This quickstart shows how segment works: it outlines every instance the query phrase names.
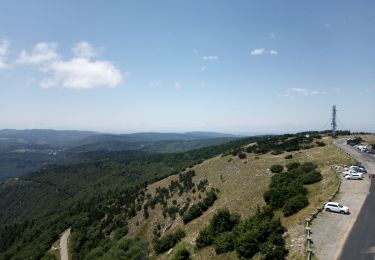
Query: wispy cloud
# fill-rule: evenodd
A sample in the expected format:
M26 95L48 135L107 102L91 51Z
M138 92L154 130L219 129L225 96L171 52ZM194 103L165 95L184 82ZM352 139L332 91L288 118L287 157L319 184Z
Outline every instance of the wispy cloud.
M183 86L182 85L179 81L176 81L175 84L175 89L178 91L182 90Z
M316 95L323 94L325 93L320 91L314 90L312 90L304 88L289 88L287 91L287 92L292 93L298 94L306 96L311 96Z
M123 77L119 69L109 61L101 60L91 60L91 58L97 55L93 47L88 42L80 41L72 49L74 57L68 60L61 59L57 52L57 44L41 42L36 45L31 52L27 52L24 50L20 53L17 62L20 64L39 65L43 73L49 74L49 77L44 79L39 83L42 88L51 88L57 86L73 89L89 89L99 87L115 87L120 84L123 79Z
M257 48L252 50L251 50L250 54L254 56L256 56L268 54L272 56L274 55L278 55L279 54L278 51L271 49L272 50L268 50L264 48Z
M206 69L206 67L201 67L201 71L205 71Z
M278 55L278 51L274 50L270 50L269 53L271 55Z
M256 55L260 55L264 54L265 50L265 48L255 48L257 49L253 49L251 52L251 55L255 56Z
M54 43L41 42L37 44L36 44L32 51L28 52L24 50L22 50L18 57L17 62L17 63L22 64L40 64L48 62L55 60L59 58L58 54L56 53L57 45L58 44Z
M78 42L72 49L73 54L74 53L76 57L85 58L90 58L98 55L97 54L97 53L91 45L85 41L80 41L82 42Z
M2 70L8 68L9 68L9 66L6 62L6 57L8 53L9 47L10 45L8 41L4 40L3 39L0 43L0 70Z
M214 55L210 56L204 56L201 58L205 61L212 61L217 60L220 58L218 56Z

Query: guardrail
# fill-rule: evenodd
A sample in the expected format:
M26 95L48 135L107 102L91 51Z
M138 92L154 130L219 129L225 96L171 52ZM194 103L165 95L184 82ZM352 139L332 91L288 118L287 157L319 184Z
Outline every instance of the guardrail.
M324 203L321 207L317 207L315 211L309 215L311 216L305 220L306 224L305 229L307 234L306 238L307 242L307 248L306 246L307 254L307 260L311 260L313 254L312 245L313 241L312 239L311 224L313 220L317 217L319 213L323 211L324 209L325 204ZM332 166L332 168L335 172L337 174L338 182L336 189L329 199L328 201L332 201L340 190L342 180L340 175L340 171L336 167Z

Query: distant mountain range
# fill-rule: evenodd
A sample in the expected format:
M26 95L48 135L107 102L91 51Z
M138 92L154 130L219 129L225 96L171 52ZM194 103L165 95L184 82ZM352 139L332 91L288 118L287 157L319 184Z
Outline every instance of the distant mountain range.
M133 150L144 151L154 153L162 153L183 152L203 147L222 144L241 137L233 135L211 132L164 133L150 132L126 134L106 134L90 131L74 131L76 130L63 131L44 129L16 130L10 129L0 130L0 181L12 177L20 176L39 169L45 166L62 162L66 162L73 157L77 160L77 155L89 152L129 151Z

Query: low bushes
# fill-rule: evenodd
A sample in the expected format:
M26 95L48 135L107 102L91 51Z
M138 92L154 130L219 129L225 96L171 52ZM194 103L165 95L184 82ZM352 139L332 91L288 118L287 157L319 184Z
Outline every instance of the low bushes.
M288 159L292 159L293 157L293 155L291 154L288 155L283 158Z
M213 244L216 253L219 254L229 252L235 250L240 259L253 257L257 253L261 254L262 259L283 259L287 253L284 240L282 236L285 231L279 220L273 220L273 213L271 208L265 208L262 210L258 209L257 213L253 216L241 222L238 215L231 214L228 210L222 209L217 212L210 221L210 225L201 231L196 241L197 248L201 248Z
M192 205L183 215L183 220L184 224L186 224L192 220L200 216L210 207L211 207L217 198L216 189L211 189L210 191L206 193L206 197L201 201L196 204Z
M223 241L223 238L218 238L220 234L231 231L235 226L239 223L240 219L239 215L234 214L234 215L230 213L228 209L219 209L212 218L209 225L200 232L196 241L197 248L202 248L207 246L212 245L217 238ZM219 249L221 246L219 242L216 242L216 245Z
M283 171L283 166L279 165L272 165L270 169L271 171L271 172L275 173L279 173Z
M274 175L271 179L269 190L265 192L263 196L266 203L274 210L282 208L284 215L289 216L297 212L308 205L307 194L307 189L302 185L312 184L318 182L322 179L322 175L316 170L317 166L312 163L308 162L303 164L295 163L291 163L287 165L287 172Z
M185 233L182 229L177 229L176 232L173 233L165 236L161 238L156 240L154 244L154 249L156 254L159 254L164 252L175 246L178 242L180 242L183 237L185 237L186 234Z
M187 249L183 248L179 250L178 250L174 256L173 256L172 260L189 260L191 259L190 254L190 253Z

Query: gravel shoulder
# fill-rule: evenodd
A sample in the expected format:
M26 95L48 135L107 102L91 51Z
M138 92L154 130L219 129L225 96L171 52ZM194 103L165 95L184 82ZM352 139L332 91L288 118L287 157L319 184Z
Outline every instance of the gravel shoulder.
M69 259L68 250L68 238L70 234L71 230L70 228L66 230L65 230L62 236L61 235L60 244L60 252L61 260L67 260Z
M349 215L344 215L335 213L323 212L313 221L312 225L313 251L318 259L325 260L337 259L339 256L346 240L356 220L370 189L371 183L367 175L363 180L347 180L343 179L339 194L338 195L336 201L349 207L351 214ZM374 166L372 165L368 165L367 159L363 157L363 155L349 146L345 145L345 140L341 139L335 142L335 145L347 152L355 159L363 164L368 170Z

